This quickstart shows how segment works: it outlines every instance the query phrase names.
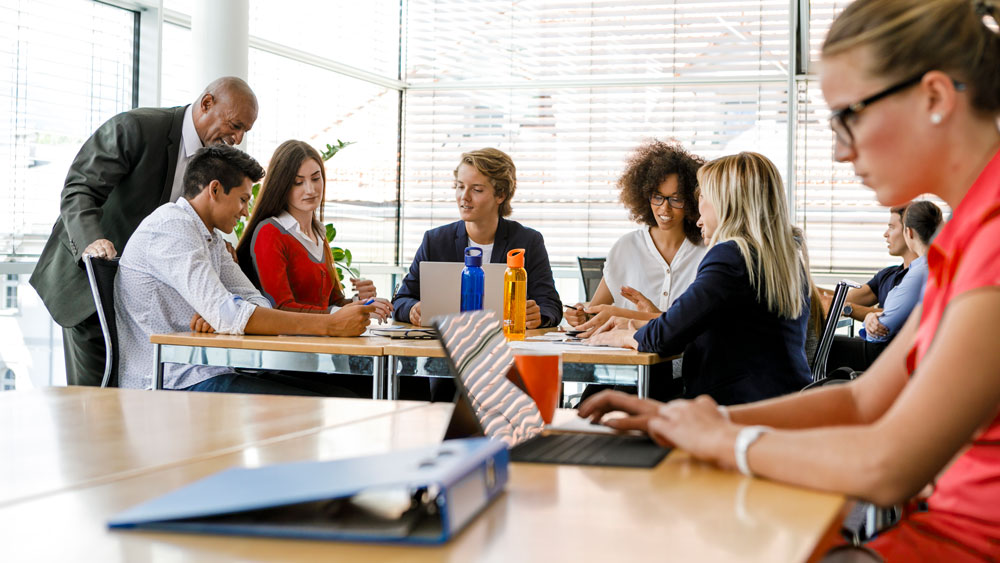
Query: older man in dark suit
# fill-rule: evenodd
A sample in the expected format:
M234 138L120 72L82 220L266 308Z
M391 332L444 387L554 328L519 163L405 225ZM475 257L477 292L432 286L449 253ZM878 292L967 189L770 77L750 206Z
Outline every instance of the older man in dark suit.
M182 192L181 180L188 160L200 147L217 144L238 145L255 122L258 110L256 96L244 81L235 77L223 77L211 83L193 105L169 108L139 108L116 115L100 127L83 145L70 167L61 196L60 213L30 280L54 319L63 329L67 383L77 385L99 385L104 368L105 348L95 307L81 262L83 253L111 259L122 249L141 221L161 204L178 200Z

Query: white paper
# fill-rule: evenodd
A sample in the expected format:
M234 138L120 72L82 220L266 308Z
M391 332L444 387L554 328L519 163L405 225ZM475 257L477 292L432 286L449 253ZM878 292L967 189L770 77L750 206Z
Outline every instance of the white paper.
M551 353L568 352L580 352L595 353L625 351L632 351L628 348L614 347L601 345L595 346L587 344L586 341L572 342L554 342L524 341L509 341L508 346L516 350L518 349L527 350L534 352L547 352Z

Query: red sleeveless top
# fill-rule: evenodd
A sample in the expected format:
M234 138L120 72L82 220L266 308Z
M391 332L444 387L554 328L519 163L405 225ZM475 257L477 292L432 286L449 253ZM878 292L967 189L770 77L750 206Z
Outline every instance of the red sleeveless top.
M937 480L934 494L928 500L928 512L908 514L898 526L869 545L891 561L900 560L1000 560L1000 408L997 413ZM907 358L907 368L912 374L930 346L948 303L965 292L986 287L1000 286L1000 153L996 153L927 252L929 276L925 292L922 315L914 345ZM1000 338L1000 331L995 326L983 328L994 331ZM995 376L1000 386L1000 369Z

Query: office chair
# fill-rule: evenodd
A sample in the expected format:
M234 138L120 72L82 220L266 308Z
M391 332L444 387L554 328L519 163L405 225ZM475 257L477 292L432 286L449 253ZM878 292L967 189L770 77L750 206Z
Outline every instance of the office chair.
M105 367L101 387L118 387L118 358L117 341L118 337L114 304L114 284L118 269L118 257L108 260L84 254L83 259L105 342L106 352Z
M588 302L592 300L598 288L603 277L603 269L606 259L605 257L590 258L586 257L577 258L584 290L584 301ZM570 371L575 379L585 381L594 379L597 366L572 364L564 366L564 376ZM568 396L564 396L561 391L560 405L569 405L574 400L579 400L581 393L572 394ZM607 367L602 368L607 374Z
M585 297L584 301L590 301L596 292L603 276L603 268L606 258L602 257L598 258L577 257L585 293Z
M827 377L827 363L837 327L846 299L847 294L850 288L859 288L859 285L849 280L842 280L835 288L830 307L818 345L812 368L812 383L806 386L804 390L819 386L847 381L842 377Z

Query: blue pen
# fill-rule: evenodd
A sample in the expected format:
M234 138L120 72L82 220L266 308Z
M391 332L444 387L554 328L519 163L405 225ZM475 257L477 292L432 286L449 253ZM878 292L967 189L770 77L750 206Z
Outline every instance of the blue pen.
M374 303L375 302L375 298L371 298L369 299L362 304L364 305L370 305Z

